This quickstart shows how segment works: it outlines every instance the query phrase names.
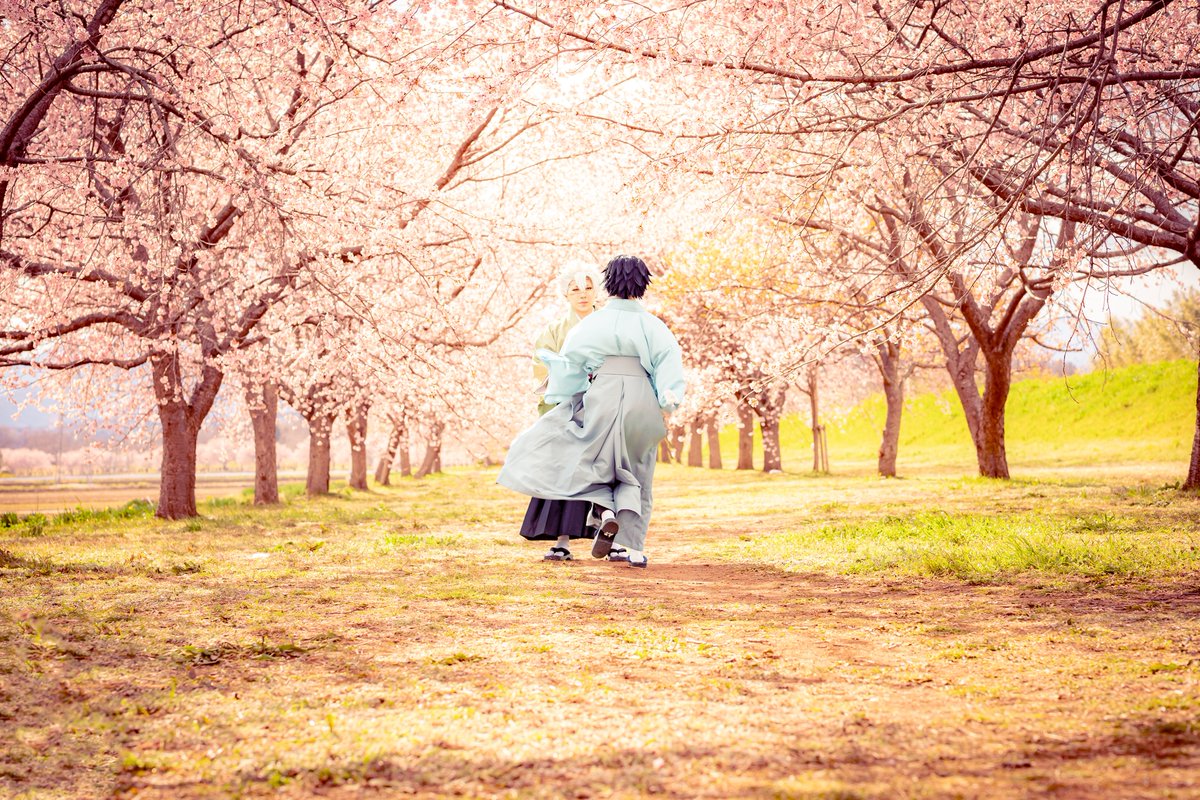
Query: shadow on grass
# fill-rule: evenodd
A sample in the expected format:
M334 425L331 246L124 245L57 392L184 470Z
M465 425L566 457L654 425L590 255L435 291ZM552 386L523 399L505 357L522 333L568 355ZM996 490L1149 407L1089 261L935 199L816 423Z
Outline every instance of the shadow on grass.
M58 563L48 558L42 557L28 557L12 553L4 549L0 549L0 569L23 570L33 575L99 573L111 575L123 574L123 569L81 562L75 563Z
M868 738L831 732L820 747L798 745L766 752L729 747L633 747L616 745L579 756L514 759L480 757L452 743L436 740L415 753L380 753L364 759L342 758L304 766L248 765L219 790L236 796L266 794L281 790L321 796L369 796L574 798L627 797L697 798L696 774L707 775L702 796L729 798L787 798L791 800L878 800L899 796L904 788L932 779L960 786L965 779L982 795L1025 796L1047 792L1056 797L1095 797L1096 779L1073 779L1058 772L1064 762L1075 762L1086 773L1088 761L1097 760L1096 773L1110 787L1123 781L1104 763L1116 755L1136 759L1144 770L1171 766L1189 753L1131 744L1119 738L1089 739L1060 748L1036 750L1014 760L1000 753L984 759L965 751L961 756L931 755L914 750L899 758L876 748ZM171 780L170 774L127 767L117 783L117 796L140 798L210 796L216 787ZM929 784L930 796L939 796L935 784ZM1187 743L1194 754L1196 741ZM945 796L964 796L956 791Z

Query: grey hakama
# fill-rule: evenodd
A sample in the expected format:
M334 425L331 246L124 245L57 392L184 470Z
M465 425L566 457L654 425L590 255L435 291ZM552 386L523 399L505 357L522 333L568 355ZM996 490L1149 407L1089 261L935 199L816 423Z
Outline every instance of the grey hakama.
M500 484L529 496L561 500L584 500L615 510L620 528L615 542L630 549L643 550L652 507L652 484L658 445L666 433L657 396L638 357L608 356L596 372L587 390L548 412L513 441L497 480Z

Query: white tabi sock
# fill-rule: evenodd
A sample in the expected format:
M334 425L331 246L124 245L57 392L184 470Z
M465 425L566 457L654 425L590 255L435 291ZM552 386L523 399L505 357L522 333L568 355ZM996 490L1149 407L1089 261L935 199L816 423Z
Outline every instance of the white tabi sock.
M556 546L565 549L569 549L570 539L569 535L559 535Z
M646 560L646 556L642 551L631 548L626 548L627 554L629 557L630 562L641 562Z

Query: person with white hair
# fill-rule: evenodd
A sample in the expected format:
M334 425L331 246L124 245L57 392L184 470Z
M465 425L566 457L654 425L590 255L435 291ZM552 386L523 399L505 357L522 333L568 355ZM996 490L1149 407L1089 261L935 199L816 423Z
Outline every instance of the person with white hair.
M522 537L531 540L550 540L555 542L543 559L549 561L573 561L570 549L570 540L594 537L594 527L589 527L591 503L586 501L554 500L532 497L520 530ZM597 267L582 261L575 260L564 264L557 278L557 287L568 303L567 313L547 326L535 340L533 352L546 351L556 353L561 350L570 330L595 310L602 277ZM543 396L547 385L548 367L535 355L533 361L534 376L541 384L537 390L540 398L538 406L539 414L543 415L555 407L555 403L547 403ZM621 557L618 552L613 560Z

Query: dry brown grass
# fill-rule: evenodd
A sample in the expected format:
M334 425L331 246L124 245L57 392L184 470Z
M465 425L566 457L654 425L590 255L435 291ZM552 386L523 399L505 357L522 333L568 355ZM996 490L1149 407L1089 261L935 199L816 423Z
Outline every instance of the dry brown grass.
M492 485L494 471L458 473L387 490L261 512L239 505L211 505L200 523L137 521L51 528L36 537L0 532L0 794L36 798L288 797L1193 798L1200 791L1200 617L1196 572L1187 558L1108 578L1031 570L968 583L886 571L846 574L831 556L826 568L778 562L771 543L798 530L941 510L950 513L1082 515L1132 521L1122 534L1149 540L1195 535L1200 501L1159 488L1167 476L1097 474L999 483L930 476L894 481L661 469L648 571L581 559L568 565L540 563L541 548L515 536L522 500ZM823 565L819 541L803 563Z

